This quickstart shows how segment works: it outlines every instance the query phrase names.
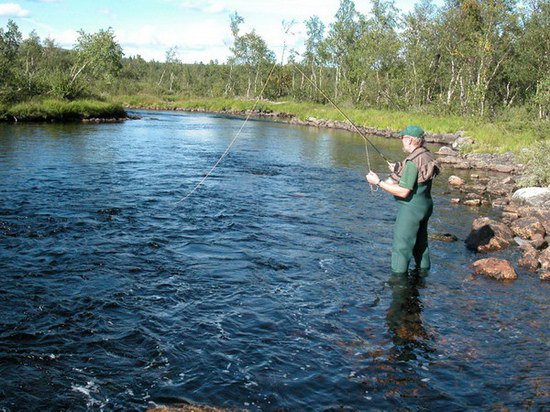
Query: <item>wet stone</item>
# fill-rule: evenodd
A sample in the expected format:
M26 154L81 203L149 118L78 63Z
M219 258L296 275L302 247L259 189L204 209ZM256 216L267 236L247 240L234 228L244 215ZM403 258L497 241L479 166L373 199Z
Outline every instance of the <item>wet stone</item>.
M449 177L448 181L449 185L454 186L463 186L465 183L463 179L457 176L453 175Z
M466 194L465 199L468 200L482 199L482 197L479 193L471 192Z
M462 203L465 205L470 206L480 206L482 203L481 199L477 198L478 199L472 199L466 200Z
M550 271L550 248L547 248L543 251L542 251L539 257L539 262L543 271Z
M455 235L448 233L434 233L429 235L429 239L431 240L435 240L445 242L453 242L458 241L458 239Z
M469 185L464 188L469 192L473 192L479 194L484 194L486 191L486 186L482 185Z
M491 258L478 260L471 265L476 274L480 274L499 280L513 280L517 278L517 274L514 269L512 264L508 261L503 259Z
M528 243L521 246L523 252L522 256L518 261L518 266L519 266L527 270L527 271L535 273L540 265L538 258L539 258L539 252L533 247Z

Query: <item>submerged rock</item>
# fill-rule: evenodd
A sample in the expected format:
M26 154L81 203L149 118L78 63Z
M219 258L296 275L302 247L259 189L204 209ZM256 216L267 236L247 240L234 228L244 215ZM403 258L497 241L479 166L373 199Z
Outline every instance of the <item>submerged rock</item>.
M486 218L476 218L472 224L472 230L466 239L465 242L467 248L479 252L485 252L501 250L511 245L514 237L512 231L504 224L485 217Z
M479 199L469 199L464 201L463 204L467 206L481 206L482 202L481 199L477 198Z
M429 235L429 239L432 240L447 242L453 242L458 241L458 239L455 235L448 233L434 233Z
M476 274L480 274L491 277L498 280L513 280L517 278L517 275L512 265L509 261L502 259L491 258L487 258L476 261L472 264L472 268L473 268Z
M223 408L204 405L199 405L188 403L181 403L168 406L156 406L148 408L146 412L228 412L230 411L232 412L247 411L242 409L229 409Z

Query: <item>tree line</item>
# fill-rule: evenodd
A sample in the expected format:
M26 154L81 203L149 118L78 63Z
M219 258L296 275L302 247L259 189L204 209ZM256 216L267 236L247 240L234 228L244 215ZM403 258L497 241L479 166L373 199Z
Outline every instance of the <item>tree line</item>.
M546 0L448 0L439 8L430 0L420 0L411 12L400 13L392 0L371 0L372 10L368 16L358 12L352 0L341 0L332 22L327 27L315 14L305 22L307 33L304 53L292 50L285 65L276 64L277 56L254 30L243 34L241 27L243 19L237 12L230 16L230 27L233 38L230 58L225 62L185 64L179 60L177 46L168 50L164 62L146 61L139 56L125 58L111 28L91 34L80 31L77 43L72 50L60 49L51 39L41 40L34 32L24 39L15 23L10 20L5 29L0 28L0 103L4 105L44 97L67 99L90 97L107 99L122 95L147 95L164 99L187 97L253 98L259 94L270 72L272 76L262 95L266 98L326 103L319 89L336 101L362 108L384 108L392 110L421 111L486 117L504 113L510 109L521 108L529 117L548 120L550 113L550 2Z

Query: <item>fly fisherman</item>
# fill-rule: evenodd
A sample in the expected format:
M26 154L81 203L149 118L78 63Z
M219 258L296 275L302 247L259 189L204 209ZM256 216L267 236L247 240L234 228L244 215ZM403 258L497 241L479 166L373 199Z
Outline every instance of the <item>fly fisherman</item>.
M425 142L423 129L418 126L409 125L398 134L402 140L404 151L409 154L402 162L395 164L389 179L382 181L376 173L370 171L366 177L369 183L378 186L387 192L393 195L398 203L398 211L394 229L391 262L391 268L394 273L402 273L407 272L410 259L414 257L417 270L424 271L429 270L431 265L428 246L428 221L433 209L433 204L431 194L432 180L439 172L439 168L430 151L423 146Z

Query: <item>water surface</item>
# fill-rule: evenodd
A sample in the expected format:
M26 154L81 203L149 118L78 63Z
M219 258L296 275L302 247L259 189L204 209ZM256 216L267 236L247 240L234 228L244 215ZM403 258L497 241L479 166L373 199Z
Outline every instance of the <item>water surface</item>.
M548 355L548 286L523 271L513 284L473 276L467 266L476 258L462 243L431 242L433 269L426 279L407 279L389 274L389 257L395 206L390 195L371 192L364 179L366 164L363 140L353 134L250 120L229 155L195 194L179 203L217 160L242 124L242 120L204 114L140 112L143 118L119 124L0 125L0 410L142 410L151 405L187 402L252 410L397 409L542 409L549 406ZM464 239L478 210L449 204L445 173L434 187L435 213L431 221L431 232L452 233ZM398 141L371 138L393 160L403 157ZM371 149L374 169L383 171L384 165ZM516 252L507 250L500 255L512 258Z

